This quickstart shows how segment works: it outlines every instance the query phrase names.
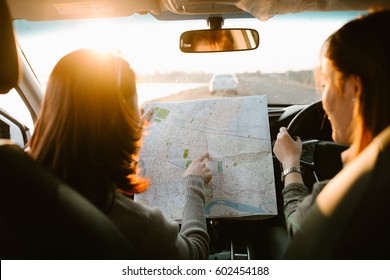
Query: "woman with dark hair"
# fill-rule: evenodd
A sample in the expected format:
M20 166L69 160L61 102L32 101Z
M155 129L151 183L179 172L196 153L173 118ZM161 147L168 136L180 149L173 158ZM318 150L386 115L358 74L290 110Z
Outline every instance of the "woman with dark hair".
M385 26L390 26L390 11L385 10L363 16L346 24L327 39L324 44L321 54L321 76L320 81L323 107L332 125L332 137L335 142L351 145L349 149L342 153L342 158L344 165L354 160L372 141L375 137L390 125L390 38L381 32ZM281 127L274 148L274 152L283 167L284 181L285 186L282 192L284 201L284 209L289 235L293 236L299 229L305 215L327 182L321 182L314 185L311 193L304 184L300 171L300 158L302 151L302 144L299 138L293 139L288 133L285 127Z
M211 172L204 162L208 156L207 153L194 160L185 172L183 178L183 186L186 192L186 200L181 229L179 225L166 219L159 209L147 207L132 200L132 194L144 191L148 186L148 180L141 177L137 165L137 159L143 132L143 121L139 113L135 75L129 64L121 56L84 49L70 53L63 57L54 68L49 79L40 114L36 123L35 131L30 142L29 153L52 172L91 201L110 218L130 241L138 253L138 258L163 259L204 259L208 257L209 241L204 213L204 187L211 178Z

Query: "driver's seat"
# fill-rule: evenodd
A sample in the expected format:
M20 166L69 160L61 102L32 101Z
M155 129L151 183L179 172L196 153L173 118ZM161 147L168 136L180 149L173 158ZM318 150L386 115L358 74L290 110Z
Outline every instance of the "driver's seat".
M9 259L129 259L136 258L133 248L127 240L108 218L88 201L70 187L64 184L17 146L12 144L9 139L0 139L0 256L2 260ZM5 94L17 85L18 79L18 62L17 51L10 17L5 0L0 0L0 94Z
M330 181L320 194L316 202L302 225L301 230L293 238L285 254L285 259L390 259L390 224L388 220L389 215L390 181L390 125L373 140L371 144L352 162Z

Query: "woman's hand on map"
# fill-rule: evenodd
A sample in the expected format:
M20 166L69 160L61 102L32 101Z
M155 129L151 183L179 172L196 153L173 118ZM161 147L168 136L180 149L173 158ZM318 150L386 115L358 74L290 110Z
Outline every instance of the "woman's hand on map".
M141 119L141 123L145 124L145 122L149 122L153 114L154 110L154 108L151 108L146 111L145 113L144 108L143 106L142 108L140 108Z
M185 172L183 176L192 175L198 175L202 176L205 181L205 183L207 183L211 180L212 176L210 169L206 164L205 162L209 155L206 151L204 154L192 161L192 162L188 167Z

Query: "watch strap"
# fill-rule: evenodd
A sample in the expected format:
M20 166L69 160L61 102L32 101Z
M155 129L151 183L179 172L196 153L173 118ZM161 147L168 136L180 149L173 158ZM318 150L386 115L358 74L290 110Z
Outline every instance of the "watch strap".
M290 168L284 169L281 174L281 180L283 183L285 178L289 173L296 172L302 174L302 169L299 167L292 167Z

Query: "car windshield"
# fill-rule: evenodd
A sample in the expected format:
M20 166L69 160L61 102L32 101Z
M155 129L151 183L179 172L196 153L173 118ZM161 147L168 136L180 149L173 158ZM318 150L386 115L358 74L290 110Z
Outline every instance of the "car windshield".
M179 48L179 37L182 32L192 29L208 29L206 20L159 21L150 15L134 15L122 18L95 19L43 22L32 22L17 19L14 23L19 43L43 88L56 62L64 55L76 49L91 48L119 52L126 57L137 74L139 101L140 105L153 100L163 101L221 97L227 96L266 95L270 105L308 104L321 98L316 91L313 76L313 70L318 63L319 53L323 41L335 30L352 18L357 16L356 12L348 12L330 13L311 13L299 15L286 15L276 16L266 21L255 19L226 19L223 28L254 28L260 33L260 45L256 50L218 53L182 53ZM210 92L210 83L213 76L223 73L228 73L237 76L237 89L233 93L224 91Z

